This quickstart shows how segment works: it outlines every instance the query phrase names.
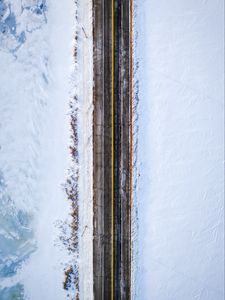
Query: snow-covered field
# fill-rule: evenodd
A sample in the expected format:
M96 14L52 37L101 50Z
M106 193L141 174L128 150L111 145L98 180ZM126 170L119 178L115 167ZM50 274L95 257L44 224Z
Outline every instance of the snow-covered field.
M65 278L65 272L74 262L74 251L68 248L71 232L71 203L68 201L64 186L74 163L70 155L71 135L69 103L77 96L78 120L78 130L85 127L85 134L80 134L80 147L79 167L85 176L80 176L79 189L82 208L86 210L80 215L81 223L81 250L91 242L92 224L92 181L89 171L92 175L92 148L91 129L88 121L92 115L92 72L87 68L92 68L91 54L93 37L89 36L92 31L91 10L91 0L85 0L77 6L73 0L60 1L48 0L0 0L0 162L0 299L62 300L75 295L75 286L71 285L68 290L62 289ZM92 269L84 274L80 274L85 283L81 287L79 293L89 295L86 299L91 299L92 291L88 280L91 280ZM75 79L78 68L86 68L87 72L83 74L89 82L84 89L75 89L82 85L84 78ZM80 42L78 49L78 63L74 60L75 32ZM85 268L91 267L92 251L85 255ZM77 259L84 263L83 251ZM77 8L79 11L80 19L75 17Z
M139 62L139 68L134 80L139 80L138 129L137 169L139 174L136 191L136 199L138 210L138 226L137 249L134 299L147 300L224 300L224 294L224 96L224 1L218 0L144 0L135 0L136 7L135 26L137 36L135 52L136 63Z

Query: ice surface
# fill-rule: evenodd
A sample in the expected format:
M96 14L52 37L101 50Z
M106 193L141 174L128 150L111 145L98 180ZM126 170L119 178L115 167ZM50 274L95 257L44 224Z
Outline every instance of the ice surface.
M73 0L59 1L46 1L30 0L14 1L0 0L0 156L0 299L6 300L17 299L38 299L58 300L66 299L68 291L63 289L64 273L73 258L64 241L70 237L71 210L63 185L66 181L71 160L69 150L70 138L69 103L71 96L71 74L74 68L74 60L73 55L75 24L75 4Z
M137 245L138 250L135 292L135 299L148 300L201 300L224 300L224 294L224 127L224 62L223 57L224 45L224 12L223 1L148 0L144 1L136 0L135 20L137 37L135 55L140 66L135 79L139 81L138 128L139 126L138 141L137 166L139 174L137 188L138 215L139 219Z

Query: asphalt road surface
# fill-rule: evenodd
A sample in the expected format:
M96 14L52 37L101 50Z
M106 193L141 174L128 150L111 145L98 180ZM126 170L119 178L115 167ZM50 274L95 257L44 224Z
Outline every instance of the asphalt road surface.
M132 19L131 15L132 7L131 0L93 0L93 22L94 44L94 115L93 119L94 143L94 235L94 298L98 300L131 299L131 218L132 154L132 57Z

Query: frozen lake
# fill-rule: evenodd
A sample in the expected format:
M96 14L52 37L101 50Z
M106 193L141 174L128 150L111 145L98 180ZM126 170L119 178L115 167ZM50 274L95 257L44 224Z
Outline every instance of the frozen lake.
M139 175L137 184L136 197L138 212L138 220L137 256L135 280L135 299L146 300L197 300L224 300L224 88L224 12L223 1L148 0L144 1L136 0L136 30L137 34L135 56L140 66L135 77L139 84L138 125L138 143L137 166Z

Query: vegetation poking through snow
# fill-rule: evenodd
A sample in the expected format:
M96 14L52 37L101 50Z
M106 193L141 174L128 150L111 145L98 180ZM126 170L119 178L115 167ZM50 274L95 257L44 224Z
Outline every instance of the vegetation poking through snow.
M71 133L70 138L71 142L69 147L71 155L72 160L72 164L69 170L69 175L65 185L65 189L67 197L71 204L71 214L72 220L70 225L71 233L70 237L68 241L68 249L71 254L73 259L71 265L66 268L65 273L65 279L63 285L64 289L68 291L68 297L73 297L70 299L79 300L79 267L78 263L79 257L79 236L78 232L79 226L79 190L78 186L79 176L79 164L78 141L78 97L76 94L71 100L69 105L70 111L70 123ZM76 32L74 37L75 45L74 49L75 71L75 75L77 72L77 63L76 65L78 51L77 47L78 39L78 32ZM76 22L77 20L77 10L76 12ZM76 6L77 8L77 1L75 1Z

